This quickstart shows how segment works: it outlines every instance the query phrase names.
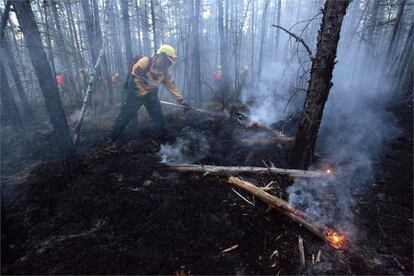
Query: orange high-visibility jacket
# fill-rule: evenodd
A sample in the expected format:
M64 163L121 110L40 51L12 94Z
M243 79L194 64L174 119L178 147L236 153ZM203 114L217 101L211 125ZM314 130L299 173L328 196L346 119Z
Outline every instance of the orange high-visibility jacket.
M171 72L170 73L171 67L167 73L161 72L156 69L154 63L151 66L150 70L145 74L143 76L139 75L139 71L144 71L148 64L150 58L145 56L140 59L133 65L131 73L135 78L135 83L137 90L138 96L143 96L154 91L161 83L169 90L176 100L180 100L183 99L182 93L176 86L173 80Z

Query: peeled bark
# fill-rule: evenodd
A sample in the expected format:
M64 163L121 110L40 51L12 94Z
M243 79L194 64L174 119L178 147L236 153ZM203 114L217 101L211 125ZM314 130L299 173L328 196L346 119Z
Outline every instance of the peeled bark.
M350 1L338 0L326 0L323 12L322 22L317 41L317 51L312 62L311 74L301 120L299 124L292 156L292 166L299 169L305 169L310 165L313 159L315 145L322 118L324 107L328 97L330 89L333 85L331 82L335 61L338 43L343 19Z
M173 163L168 163L168 168L172 170L184 172L195 172L206 173L214 175L234 175L243 173L252 174L264 174L268 173L272 174L285 175L292 177L305 178L315 178L326 177L330 174L322 171L310 171L290 169L279 168L273 167L263 167L241 166L221 166L205 165Z
M65 114L58 92L58 88L47 60L46 54L44 50L40 35L29 1L12 0L12 3L22 30L28 51L44 98L47 111L56 136L56 142L58 143L66 169L70 171L78 168L79 164L77 156L72 141Z
M104 50L102 49L99 54L98 58L91 75L89 79L86 93L83 102L81 110L77 124L75 128L74 135L74 139L73 139L75 146L76 146L79 141L80 135L80 131L86 114L86 110L90 101L92 95L93 89L93 85L96 79L98 68L103 57Z

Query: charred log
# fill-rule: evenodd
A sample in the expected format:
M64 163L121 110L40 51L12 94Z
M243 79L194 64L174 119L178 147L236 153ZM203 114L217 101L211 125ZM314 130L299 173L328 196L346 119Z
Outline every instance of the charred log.
M239 178L231 176L228 180L229 183L246 191L252 194L268 205L269 207L278 212L285 215L300 225L304 227L316 236L325 241L335 248L340 249L345 248L348 242L345 237L341 234L336 232L325 225L311 220L306 214L290 205L289 203L280 198L270 194L265 191L261 188L249 182L243 180Z

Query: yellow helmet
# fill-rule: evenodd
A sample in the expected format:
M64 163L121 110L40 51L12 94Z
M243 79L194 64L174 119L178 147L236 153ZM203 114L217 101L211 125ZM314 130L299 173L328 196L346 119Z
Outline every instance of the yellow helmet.
M171 62L176 63L176 60L177 58L175 49L171 46L166 44L162 45L160 45L162 46L158 49L157 54L165 53L170 60Z

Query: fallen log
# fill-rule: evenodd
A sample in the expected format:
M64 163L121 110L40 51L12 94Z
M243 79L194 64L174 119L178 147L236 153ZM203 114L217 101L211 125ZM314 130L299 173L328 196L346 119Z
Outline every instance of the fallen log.
M283 175L287 175L291 177L306 178L311 178L326 177L330 175L329 173L322 171L311 171L292 169L287 169L272 167L263 167L241 166L223 166L203 165L180 163L166 163L169 169L181 172L196 172L209 174L216 175L237 175L242 173L261 174L267 173Z
M242 137L241 142L248 145L264 145L274 143L293 144L295 140L295 138L294 137L290 137L283 135L274 135L276 136L259 137L247 138L243 138Z
M345 236L331 229L325 225L311 220L306 214L290 205L289 203L280 198L270 194L266 192L262 189L251 183L243 180L233 176L229 176L228 181L229 183L242 189L252 194L268 205L271 208L285 215L305 228L318 237L327 242L332 246L337 249L344 249L345 245L350 243L346 240Z

